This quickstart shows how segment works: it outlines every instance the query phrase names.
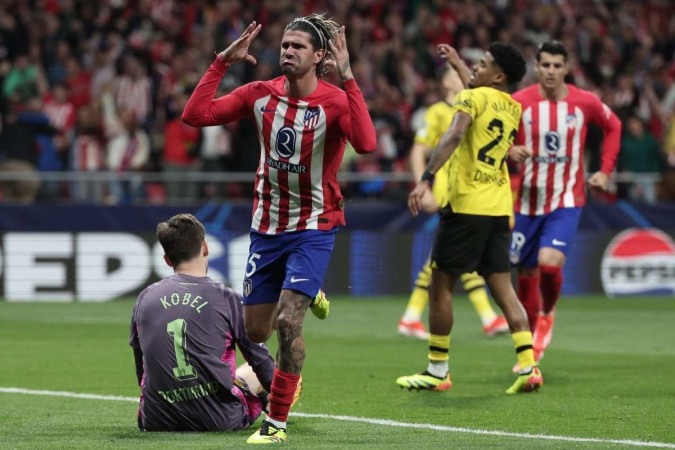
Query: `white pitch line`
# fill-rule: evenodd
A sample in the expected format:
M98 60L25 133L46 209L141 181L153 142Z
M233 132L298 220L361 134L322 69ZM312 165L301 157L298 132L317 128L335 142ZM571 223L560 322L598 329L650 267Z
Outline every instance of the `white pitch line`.
M295 417L312 418L363 423L391 427L421 429L458 433L528 439L588 443L627 445L631 446L675 449L675 443L669 443L646 441L575 437L567 436L508 432L438 425L431 424L402 422L385 419L377 419L361 417L295 412L290 414ZM60 391L36 390L10 387L6 388L0 387L0 393L31 395L52 396L93 400L118 401L138 403L138 397L130 397L90 394Z

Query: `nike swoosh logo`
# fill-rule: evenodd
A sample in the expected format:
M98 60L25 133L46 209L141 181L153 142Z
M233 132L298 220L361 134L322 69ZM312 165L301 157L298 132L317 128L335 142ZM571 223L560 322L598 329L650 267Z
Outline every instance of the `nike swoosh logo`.
M264 113L276 112L276 109L268 109L263 106L263 107L260 108L260 111Z
M565 246L567 245L566 242L560 241L556 239L553 239L552 242L553 245L560 246Z
M295 278L295 276L292 276L292 278L290 280L291 283L295 283L305 281L309 281L309 279L305 278Z

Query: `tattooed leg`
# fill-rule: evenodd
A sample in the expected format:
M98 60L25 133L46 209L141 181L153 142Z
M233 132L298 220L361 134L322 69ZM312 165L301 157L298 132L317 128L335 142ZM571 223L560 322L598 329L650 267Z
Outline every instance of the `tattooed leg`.
M289 373L300 374L304 363L305 355L305 350L304 339L302 335L302 331L305 315L309 305L312 299L304 295L294 291L283 289L281 294L277 319L278 350L277 355L277 367L281 370Z

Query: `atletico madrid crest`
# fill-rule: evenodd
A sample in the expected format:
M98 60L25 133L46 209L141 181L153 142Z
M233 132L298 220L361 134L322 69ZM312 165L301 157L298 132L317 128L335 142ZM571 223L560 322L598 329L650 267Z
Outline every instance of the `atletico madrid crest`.
M243 292L245 296L249 296L251 294L252 290L252 282L250 278L245 278L243 282Z
M319 122L320 110L318 107L313 107L311 108L307 108L305 112L303 121L305 129L314 129Z

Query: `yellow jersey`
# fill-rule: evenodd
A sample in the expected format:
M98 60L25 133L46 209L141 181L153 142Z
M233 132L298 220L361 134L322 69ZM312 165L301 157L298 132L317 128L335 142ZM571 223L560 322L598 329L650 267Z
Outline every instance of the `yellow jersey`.
M415 136L414 142L427 146L433 150L437 145L443 135L448 129L455 114L455 108L449 103L445 101L439 101L430 106L427 110L424 117L424 127L418 130ZM451 158L438 171L435 175L432 191L437 204L442 207L447 203L447 199L449 187L448 184L449 170Z
M448 199L453 211L457 213L491 216L512 216L513 202L509 176L506 160L509 149L513 143L518 129L522 111L522 106L507 93L490 87L479 87L462 91L454 98L454 108L471 116L472 122L466 131L459 145L449 160L450 172L449 176Z

